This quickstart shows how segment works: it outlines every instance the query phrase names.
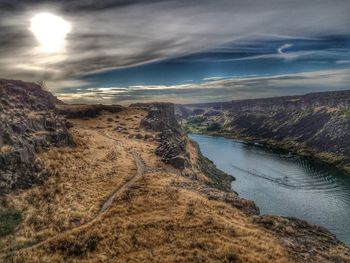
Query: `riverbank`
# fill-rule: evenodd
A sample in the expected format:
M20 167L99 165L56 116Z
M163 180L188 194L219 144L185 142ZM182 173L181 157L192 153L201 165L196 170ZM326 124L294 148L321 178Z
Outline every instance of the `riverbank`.
M350 177L329 165L287 152L278 150L258 144L216 136L193 134L189 134L190 138L198 142L204 155L214 161L218 168L230 174L234 174L237 180L232 183L232 188L243 198L254 201L259 208L262 214L268 214L299 218L317 225L322 225L328 229L344 242L350 245L350 228L348 224L348 211L350 211Z
M313 159L335 167L343 172L347 173L350 177L350 165L344 162L345 157L334 153L326 152L321 152L304 144L305 143L299 143L293 140L287 140L289 139L281 140L267 139L250 136L238 132L228 131L206 131L207 126L188 126L188 125L183 128L189 133L194 133L215 136L220 136L226 138L244 141L255 144L257 143L274 149L289 152L298 155Z

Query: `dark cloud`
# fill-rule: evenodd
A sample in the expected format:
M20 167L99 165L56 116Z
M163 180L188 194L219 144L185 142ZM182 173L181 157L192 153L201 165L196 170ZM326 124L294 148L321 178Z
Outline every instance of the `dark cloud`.
M63 11L68 12L80 12L101 10L106 9L115 8L142 3L152 3L166 0L98 0L100 1L92 0L2 0L0 3L0 7L2 11L14 11L23 10L30 6L37 7L35 6L55 5L60 6Z

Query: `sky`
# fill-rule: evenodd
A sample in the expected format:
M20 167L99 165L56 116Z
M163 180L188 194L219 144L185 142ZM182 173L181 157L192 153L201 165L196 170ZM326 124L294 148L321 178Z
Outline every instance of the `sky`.
M0 78L19 79L30 81L44 81L47 88L64 101L70 103L85 103L126 104L143 101L167 101L177 103L193 103L299 94L322 91L349 89L350 75L350 0L263 0L125 0L73 0L69 1L15 0L0 0Z

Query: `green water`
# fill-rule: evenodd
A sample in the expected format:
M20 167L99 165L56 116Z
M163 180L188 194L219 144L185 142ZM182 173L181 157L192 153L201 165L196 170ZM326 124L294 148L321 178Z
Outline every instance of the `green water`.
M313 160L268 148L263 146L246 143L221 137L193 134L189 134L193 140L197 141L203 154L214 162L218 168L234 176L237 180L232 183L232 188L243 197L254 201L259 207L262 214L270 214L297 217L306 220L311 223L323 226L336 235L338 239L350 245L350 176L345 174L338 170L329 166Z

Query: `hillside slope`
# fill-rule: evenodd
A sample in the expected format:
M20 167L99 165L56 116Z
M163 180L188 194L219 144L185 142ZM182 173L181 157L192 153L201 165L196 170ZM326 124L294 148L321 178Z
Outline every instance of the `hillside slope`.
M19 190L12 189L0 197L0 216L4 208L20 211L23 219L12 232L0 236L0 257L3 262L288 262L350 262L350 250L325 229L296 219L271 216L259 216L259 210L253 202L241 198L229 190L231 177L216 169L214 165L201 155L196 144L189 139L175 120L173 105L162 103L134 105L116 110L108 107L91 116L87 106L61 105L60 110L73 117L68 133L74 141L74 145L51 145L35 154L50 175L32 187Z
M252 140L287 149L304 155L316 157L344 169L350 171L350 91L312 93L307 95L245 100L210 104L178 106L178 117L201 116L207 121L220 123L222 127L218 132L230 136Z

